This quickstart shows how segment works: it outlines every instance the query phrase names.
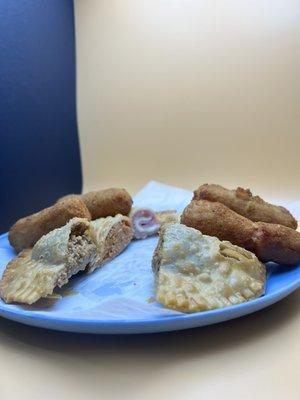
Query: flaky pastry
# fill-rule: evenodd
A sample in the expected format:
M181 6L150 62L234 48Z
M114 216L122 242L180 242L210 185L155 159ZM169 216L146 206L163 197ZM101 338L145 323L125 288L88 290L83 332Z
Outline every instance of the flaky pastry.
M95 233L97 249L97 254L94 260L93 259L87 268L87 272L91 272L113 258L120 254L131 241L133 236L133 231L131 221L128 217L119 214L113 217L100 218L90 223Z
M42 298L53 294L53 290L66 284L70 277L82 270L91 272L116 256L128 245L132 238L133 232L129 218L121 215L113 217L102 218L89 223L86 219L74 218L63 227L56 229L45 235L30 249L22 251L19 256L8 263L0 283L0 295L7 303L16 302L31 304Z
M56 229L45 235L34 245L33 249L23 250L18 257L9 262L4 272L0 285L0 295L7 303L16 302L31 304L41 298L52 294L55 287L60 287L67 283L70 277L81 270L84 270L91 260L95 259L97 251L94 233L89 223L86 219L74 218L64 226Z
M184 312L194 312L214 309L237 304L256 298L264 294L266 277L266 268L251 252L225 241L221 241L215 237L203 235L197 230L176 223L164 225L161 229L159 242L153 256L152 267L155 274L156 299L168 308Z

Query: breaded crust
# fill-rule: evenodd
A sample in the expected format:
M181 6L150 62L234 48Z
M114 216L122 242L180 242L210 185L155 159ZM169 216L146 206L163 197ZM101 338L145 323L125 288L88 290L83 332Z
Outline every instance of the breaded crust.
M82 199L91 213L92 220L109 216L114 216L118 214L128 215L131 209L133 201L131 197L128 192L124 189L112 188L102 190L89 192L81 196Z
M36 242L44 235L55 229L63 226L71 219L75 217L85 218L90 221L91 216L87 208L84 203L80 198L73 197L68 199L63 200L58 203L39 212L19 220L10 228L8 237L10 243L18 253L19 252L24 249L33 247Z
M255 252L258 258L265 262L272 261L285 265L294 265L300 262L300 233L290 228L281 225L259 222L254 224L254 231L253 238L255 242Z
M219 185L211 184L204 184L194 191L194 200L209 200L209 201L222 203L237 213L249 219L254 222L264 222L283 225L295 229L297 228L297 222L287 209L283 207L270 204L266 202L258 196L253 196L249 189L244 189L239 187L235 190L229 190Z
M80 198L84 202L91 214L92 220L109 216L114 216L118 214L128 215L131 209L133 201L131 197L128 192L124 189L114 188L107 189L89 192L82 195L69 194L59 199L58 202L71 198Z
M259 259L263 261L271 261L286 265L293 265L300 262L300 233L288 227L277 224L272 224L261 222L255 223L233 211L221 203L204 200L193 200L185 209L181 218L181 223L199 230L204 234L217 237L221 240L227 240L234 244L242 247L256 254Z

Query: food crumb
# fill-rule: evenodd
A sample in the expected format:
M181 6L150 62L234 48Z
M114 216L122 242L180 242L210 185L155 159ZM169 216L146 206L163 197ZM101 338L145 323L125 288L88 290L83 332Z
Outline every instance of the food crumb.
M48 295L43 299L50 300L58 300L62 298L62 295L58 293L54 293L56 292L53 293Z
M74 296L78 294L79 293L75 290L69 289L71 290L65 290L62 294L63 297L67 297Z
M151 303L155 302L155 298L153 297L151 297L147 299L148 304L149 303Z
M60 296L60 298L68 297L77 295L79 291L71 289L61 288L62 289L57 289L55 294L59 296Z

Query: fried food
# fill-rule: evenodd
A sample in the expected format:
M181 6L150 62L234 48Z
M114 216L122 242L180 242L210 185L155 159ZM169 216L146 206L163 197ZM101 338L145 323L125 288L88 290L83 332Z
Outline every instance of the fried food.
M32 249L27 249L23 251L14 259L9 262L4 272L0 285L0 295L3 300L8 303L15 302L31 304L42 298L52 294L55 287L60 287L67 283L70 277L81 270L84 270L89 263L96 258L97 250L94 234L89 222L85 219L78 218L74 218L63 227L55 229L38 240Z
M266 268L251 252L227 242L223 242L215 237L207 236L196 230L180 224L165 224L161 229L159 242L153 256L152 267L155 274L156 299L168 308L184 312L194 312L215 309L237 304L256 298L264 294L266 277Z
M167 210L165 211L156 212L155 214L157 219L160 223L160 224L171 223L179 223L180 221L180 214L175 210Z
M146 208L137 208L131 210L130 217L131 218L134 231L134 239L144 239L150 236L157 234L162 224L167 223L176 222L180 222L180 216L177 212L173 210L169 210L158 212L154 212L153 210Z
M97 255L94 260L91 261L86 270L86 271L90 273L118 255L124 250L131 241L133 237L133 230L131 220L127 217L119 214L113 217L101 218L91 222L91 225L95 233L97 250Z
M63 226L71 219L75 217L85 218L90 220L91 216L89 211L82 200L79 198L72 198L66 199L58 203L41 211L24 218L19 219L10 229L8 238L11 245L18 252L24 249L30 248L44 235L55 229Z
M128 215L131 209L133 201L131 197L128 192L124 189L114 188L107 189L89 192L81 195L76 195L72 194L65 196L58 200L59 202L65 199L72 198L80 198L84 202L91 214L92 220L109 216L114 216L118 214Z
M270 204L266 202L258 196L253 196L249 189L244 189L239 187L235 190L228 190L219 185L211 184L204 184L197 189L194 193L194 200L209 200L209 201L222 203L237 213L255 222L264 222L283 225L295 229L297 228L297 222L287 209L283 207Z
M253 222L233 211L221 203L204 200L193 200L185 209L181 218L181 222L190 227L200 230L203 234L215 236L221 240L227 240L234 244L242 247L256 254L259 259L264 262L271 261L281 264L288 265L293 265L300 262L300 233L293 229L277 224L272 224L261 222Z
M56 229L39 239L32 249L28 249L21 252L18 257L9 262L0 281L0 295L7 303L16 302L31 304L42 298L53 294L53 290L66 284L71 276L82 270L90 273L121 253L130 242L133 234L130 218L120 215L113 217L101 218L90 223L87 219L74 218L61 228Z
M131 209L132 205L132 199L128 192L124 189L109 188L111 189L95 191L86 193L82 195L82 199L86 205L90 212L93 220L99 218L110 216L114 216L118 214L128 215Z
M132 222L134 234L134 239L144 239L150 236L157 234L160 228L161 224L158 220L154 211L150 209L141 208L139 209L135 209L131 211L130 216Z

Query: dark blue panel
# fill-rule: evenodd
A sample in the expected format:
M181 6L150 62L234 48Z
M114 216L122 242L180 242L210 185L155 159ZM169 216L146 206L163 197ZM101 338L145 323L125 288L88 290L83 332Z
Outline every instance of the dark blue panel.
M69 0L0 0L0 231L5 231L17 218L38 210L52 203L61 195L72 192L80 192L82 184L80 157L76 122L74 17L73 2Z

